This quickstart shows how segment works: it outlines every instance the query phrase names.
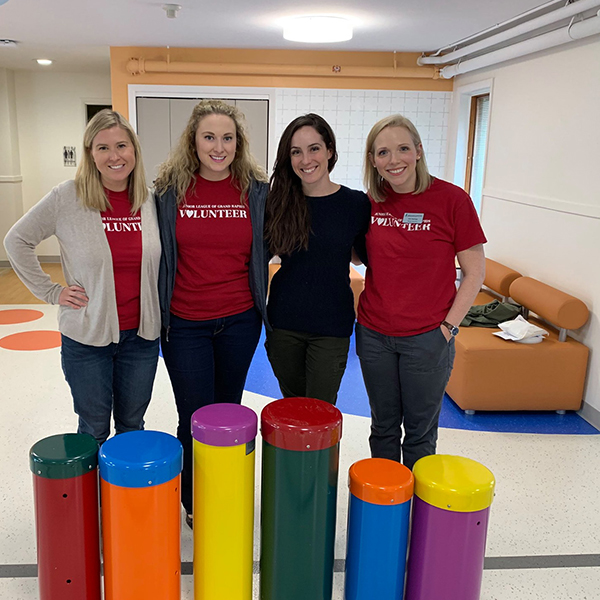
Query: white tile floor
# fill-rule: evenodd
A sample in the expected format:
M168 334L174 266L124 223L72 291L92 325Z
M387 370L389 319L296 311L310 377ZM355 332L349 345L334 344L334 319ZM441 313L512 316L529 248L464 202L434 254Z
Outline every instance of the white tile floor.
M487 547L487 557L600 554L600 475L600 436L534 435L481 432L441 429L438 452L464 455L479 461L494 471L497 480L496 495L492 508ZM14 352L0 348L0 419L3 434L0 438L1 473L0 510L0 574L11 571L3 565L34 564L36 560L31 477L28 464L28 451L32 444L48 435L75 430L76 421L72 411L69 391L61 373L59 349L34 352ZM528 599L589 600L600 598L600 567L488 570L484 572L482 600L524 600ZM368 418L346 415L341 447L336 548L336 558L344 559L348 493L346 483L348 467L355 461L368 456ZM146 427L175 433L176 414L167 374L161 360L156 380L153 400L147 414ZM0 599L32 600L38 597L36 578L0 576ZM43 319L23 325L0 326L0 337L27 329L56 329L55 307L36 307L45 312ZM192 561L192 539L190 529L182 525L182 561ZM271 399L246 391L243 402L258 412ZM182 576L182 600L193 599L192 576ZM343 599L343 573L334 575L334 600ZM256 513L259 514L260 446L257 442L257 480ZM256 543L255 560L259 557ZM257 519L256 540L259 533Z

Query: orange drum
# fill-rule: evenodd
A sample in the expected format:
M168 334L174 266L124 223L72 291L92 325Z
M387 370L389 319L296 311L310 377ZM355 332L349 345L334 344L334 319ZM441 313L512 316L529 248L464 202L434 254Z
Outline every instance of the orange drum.
M115 436L102 445L99 456L102 502L102 526L104 557L105 600L146 600L150 598L165 600L180 600L181 591L180 522L180 474L182 467L182 448L180 442L169 434L153 431L134 431Z

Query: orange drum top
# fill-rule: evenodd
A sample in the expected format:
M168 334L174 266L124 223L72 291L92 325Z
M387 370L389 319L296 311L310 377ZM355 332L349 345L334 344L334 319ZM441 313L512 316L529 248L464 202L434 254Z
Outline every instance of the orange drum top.
M389 505L401 504L410 500L413 495L414 482L412 472L406 467L392 460L375 458L369 458L354 463L349 469L349 486L351 494L359 499L372 504Z

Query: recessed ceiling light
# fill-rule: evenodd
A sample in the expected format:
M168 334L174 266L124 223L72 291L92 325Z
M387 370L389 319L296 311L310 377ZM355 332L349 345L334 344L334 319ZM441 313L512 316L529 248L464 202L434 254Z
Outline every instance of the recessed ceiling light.
M328 43L346 41L352 39L353 33L352 25L350 21L342 17L326 16L305 16L290 19L284 25L283 36L285 40L309 43Z
M7 39L0 39L0 47L7 47L13 48L17 46L17 42L15 40ZM1 2L1 0L0 0L0 4Z
M52 64L53 62L52 60L48 59L36 59L36 62L40 65L47 66Z

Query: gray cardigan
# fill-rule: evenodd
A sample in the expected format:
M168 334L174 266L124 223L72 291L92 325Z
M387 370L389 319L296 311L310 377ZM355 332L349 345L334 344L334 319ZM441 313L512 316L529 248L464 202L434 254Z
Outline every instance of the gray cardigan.
M63 287L53 282L42 269L35 253L36 245L55 234L59 241L62 267L68 285L76 285L84 288L89 299L88 307L77 309L64 306L59 307L59 330L66 336L78 342L93 346L105 346L111 343L118 343L120 335L115 290L112 256L99 211L83 207L76 195L74 180L69 180L58 185L17 222L7 234L4 243L11 264L18 276L35 296L49 304L57 304ZM142 223L142 249L140 315L139 336L148 340L155 340L160 334L160 312L158 294L158 275L161 249L154 202L150 193L140 212Z

